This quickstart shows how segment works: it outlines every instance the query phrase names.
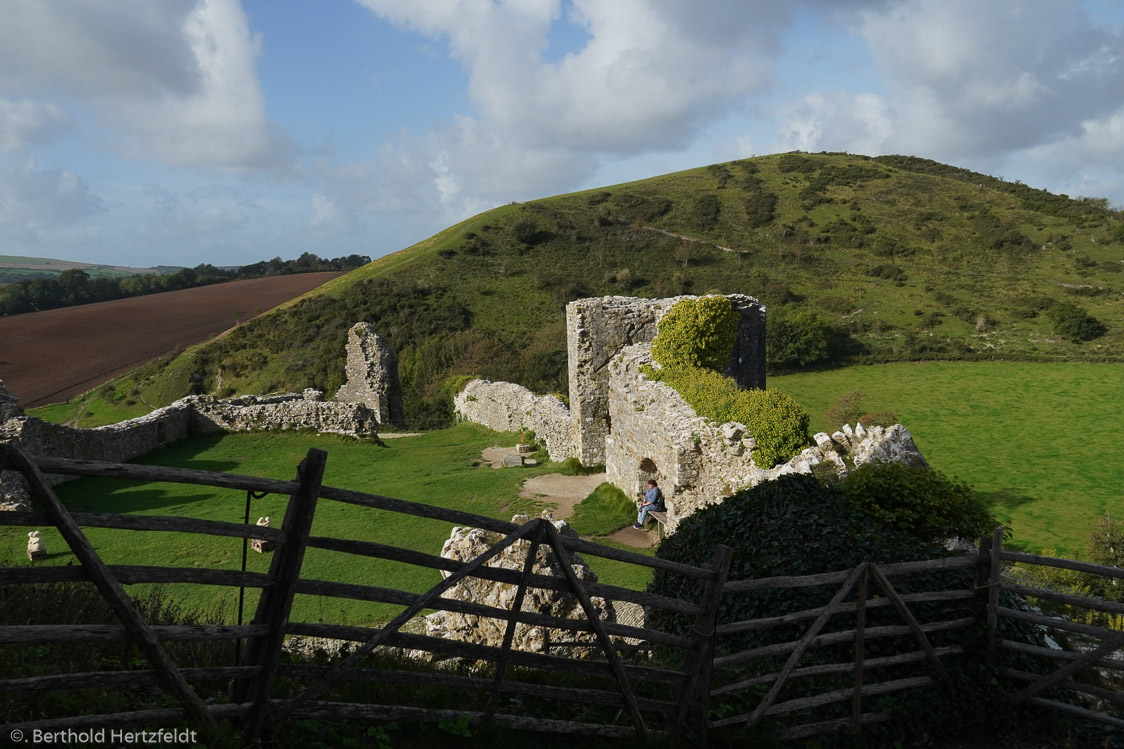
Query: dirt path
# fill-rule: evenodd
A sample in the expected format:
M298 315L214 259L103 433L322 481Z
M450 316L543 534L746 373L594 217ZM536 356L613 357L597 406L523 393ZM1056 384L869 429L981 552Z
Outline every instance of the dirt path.
M519 496L545 502L556 503L558 508L553 511L554 518L560 520L568 519L572 514L575 506L606 479L605 472L586 476L567 476L560 474L549 474L530 478L525 481Z

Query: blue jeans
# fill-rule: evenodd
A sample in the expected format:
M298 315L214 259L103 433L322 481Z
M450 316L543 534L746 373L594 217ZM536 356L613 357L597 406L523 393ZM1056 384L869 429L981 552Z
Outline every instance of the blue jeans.
M654 511L653 506L649 505L648 506L644 506L640 509L637 520L638 524L642 525L645 523L647 516L650 511Z

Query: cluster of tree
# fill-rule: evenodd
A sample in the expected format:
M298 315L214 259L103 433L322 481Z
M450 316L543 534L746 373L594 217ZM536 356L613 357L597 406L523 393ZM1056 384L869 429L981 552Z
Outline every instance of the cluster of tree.
M345 257L324 259L306 251L296 260L283 260L279 257L235 268L219 268L207 263L165 274L139 274L119 278L93 277L83 270L71 269L63 272L56 278L28 279L0 286L0 315L11 315L189 288L235 280L277 275L326 271L347 271L371 262L370 257L353 254Z

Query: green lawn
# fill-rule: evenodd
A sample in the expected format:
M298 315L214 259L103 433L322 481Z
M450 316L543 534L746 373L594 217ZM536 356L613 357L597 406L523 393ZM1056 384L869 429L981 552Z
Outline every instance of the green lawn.
M841 395L855 390L868 395L867 411L892 410L913 435L920 450L934 468L969 482L981 493L998 518L1013 529L1012 545L1034 551L1052 549L1061 557L1084 555L1086 534L1104 513L1124 514L1124 469L1118 431L1124 420L1124 366L1119 364L1045 363L995 363L904 364L852 367L831 371L771 377L767 385L795 398L811 412L813 432L827 428L822 415Z
M497 470L475 465L484 446L515 443L515 435L501 435L474 424L463 425L414 437L387 439L385 448L346 438L308 434L268 433L213 436L183 441L143 457L138 462L291 479L310 446L328 451L325 485L370 492L505 519L518 512L539 513L542 503L517 497L523 479L552 470L548 467ZM179 516L241 522L246 495L235 491L176 484L145 484L105 479L87 479L62 485L57 492L73 511L111 512ZM241 563L241 540L193 534L142 532L89 528L86 534L107 563L237 569ZM312 529L313 535L382 542L437 555L452 529L449 523L320 500ZM305 578L369 584L421 592L440 582L439 572L392 562L308 549L301 574ZM396 615L401 607L327 598L297 596L293 617L297 621L323 621L349 624L384 621ZM179 585L174 593L187 609L221 608L224 620L231 621L237 603L238 589ZM627 565L589 558L591 565L604 582L643 588L651 575L639 575ZM0 532L0 565L25 565L26 528L1 527ZM272 517L274 525L281 524L286 498L272 495L252 501L251 523L264 514ZM76 562L55 529L44 529L50 564L64 565ZM249 552L248 570L266 572L270 556ZM252 613L257 594L247 590L247 620Z

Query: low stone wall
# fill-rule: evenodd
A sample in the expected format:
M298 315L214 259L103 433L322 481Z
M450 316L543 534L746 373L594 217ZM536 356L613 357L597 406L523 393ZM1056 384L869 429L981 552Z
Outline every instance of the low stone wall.
M545 444L551 460L559 461L575 455L570 411L557 397L550 395L539 396L517 384L478 379L469 381L463 390L454 397L454 411L459 419L481 424L499 432L518 431L522 428L530 429Z
M625 348L609 365L609 405L612 433L606 438L606 462L607 480L638 501L648 478L657 478L668 503L668 532L673 532L681 519L707 505L716 503L735 492L788 473L808 473L818 464L828 462L838 474L844 474L850 465L891 461L917 465L926 465L906 428L900 425L884 428L847 427L831 436L822 433L815 435L816 446L808 448L784 464L763 470L750 458L755 442L744 425L732 421L721 425L697 415L673 388L645 377L640 369L651 361L649 344L641 344Z
M92 429L71 428L26 416L18 409L7 409L5 413L16 414L0 425L0 441L13 441L30 454L75 459L108 462L124 462L181 439L222 431L304 430L368 438L377 437L378 422L373 411L366 405L354 403L324 402L322 392L310 390L305 393L266 397L251 396L222 400L209 396L190 396L139 418ZM8 471L0 474L0 509L18 509L26 505L28 495L18 474ZM47 476L53 484L66 479L61 476Z

